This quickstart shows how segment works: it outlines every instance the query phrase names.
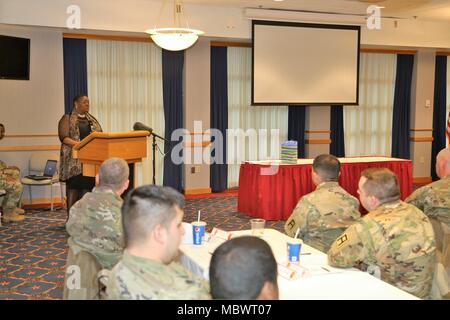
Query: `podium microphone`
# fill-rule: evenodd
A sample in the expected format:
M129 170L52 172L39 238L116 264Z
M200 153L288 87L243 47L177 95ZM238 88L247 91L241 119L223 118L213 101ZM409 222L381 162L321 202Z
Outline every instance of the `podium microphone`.
M133 126L133 130L141 130L148 131L151 135L153 131L153 129L147 126L140 122L136 122Z

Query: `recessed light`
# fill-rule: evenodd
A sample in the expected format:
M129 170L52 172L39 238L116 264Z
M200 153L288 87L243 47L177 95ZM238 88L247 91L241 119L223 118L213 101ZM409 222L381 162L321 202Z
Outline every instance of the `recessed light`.
M276 2L281 2L285 0L272 0Z

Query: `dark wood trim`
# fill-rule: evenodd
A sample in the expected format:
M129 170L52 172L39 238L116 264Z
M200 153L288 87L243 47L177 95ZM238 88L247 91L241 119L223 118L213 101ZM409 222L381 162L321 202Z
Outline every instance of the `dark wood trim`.
M308 144L331 144L331 139L305 139L305 143Z
M200 188L198 189L188 189L183 192L186 195L190 195L207 194L211 194L212 192L211 188Z
M417 50L405 50L395 49L369 48L362 48L361 47L360 52L365 53L373 53L392 54L416 54L417 52Z
M52 134L21 134L5 135L5 138L30 138L47 137L56 137L59 135L56 133Z
M305 133L331 133L331 131L329 130L306 130Z
M52 150L60 150L61 145L59 144L57 145L22 145L4 146L0 146L0 151L33 151Z
M435 139L432 137L412 137L411 136L410 141L415 142L431 142Z
M210 46L214 46L231 47L241 47L252 48L252 44L251 42L247 43L239 42L235 42L217 41L210 41Z
M428 184L432 182L432 178L430 177L413 177L413 184L425 185Z
M89 34L70 33L63 33L63 37L66 38L84 39L103 40L121 41L138 42L142 42L153 43L152 38L151 40L150 35L147 37L132 36L112 35Z

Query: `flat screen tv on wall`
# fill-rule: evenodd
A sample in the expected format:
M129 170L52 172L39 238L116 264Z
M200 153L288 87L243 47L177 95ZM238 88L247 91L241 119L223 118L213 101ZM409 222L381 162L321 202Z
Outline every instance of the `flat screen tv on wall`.
M29 80L30 54L30 39L0 35L0 79Z

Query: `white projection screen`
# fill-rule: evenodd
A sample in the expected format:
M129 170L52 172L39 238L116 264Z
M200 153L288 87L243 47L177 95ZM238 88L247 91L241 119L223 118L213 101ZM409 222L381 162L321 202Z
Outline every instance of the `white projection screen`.
M312 24L252 20L253 53L252 92L252 105L284 105L291 104L314 105L329 105L333 104L354 105L358 104L359 55L360 37L360 26Z

